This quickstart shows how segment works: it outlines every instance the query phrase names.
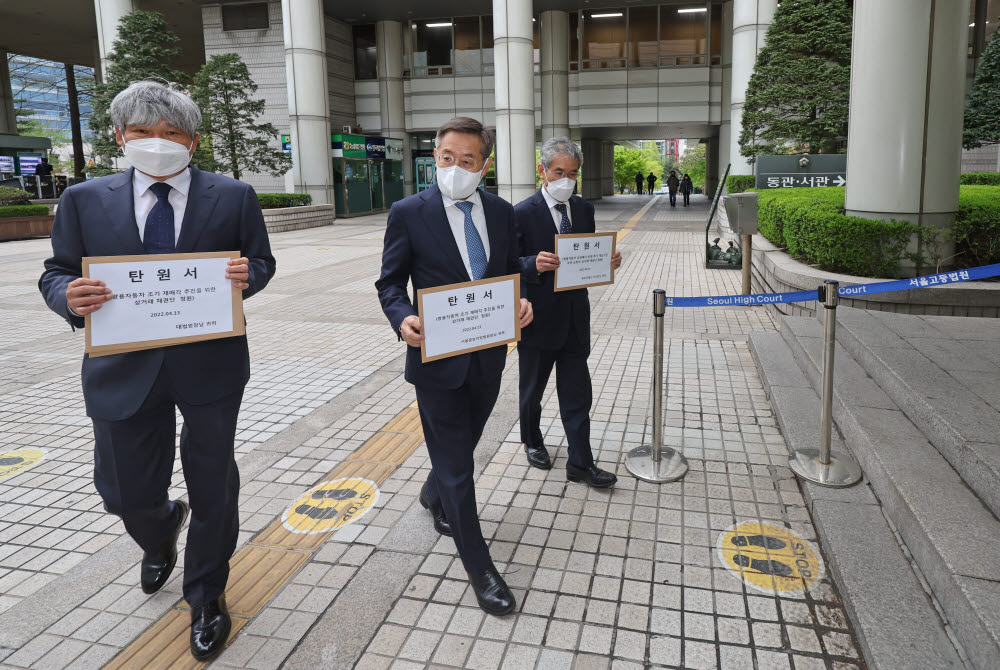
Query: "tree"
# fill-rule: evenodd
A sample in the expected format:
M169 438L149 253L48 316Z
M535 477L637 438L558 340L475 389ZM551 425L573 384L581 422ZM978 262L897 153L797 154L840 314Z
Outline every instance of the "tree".
M642 172L645 177L651 172L659 178L663 173L663 166L655 146L638 149L618 145L614 146L614 177L621 193L626 187L634 186L636 173Z
M852 26L851 10L845 0L785 0L778 7L748 84L739 139L740 153L752 162L759 154L838 153L847 134Z
M967 149L972 149L987 144L1000 143L1000 38L995 37L989 41L977 69L973 87L968 99L964 117L963 146Z
M195 77L191 95L201 108L203 116L203 135L211 138L211 152L196 154L195 161L200 167L230 173L238 180L243 172L267 172L274 176L281 176L292 167L292 159L278 148L270 146L268 142L277 138L278 131L273 124L257 122L265 107L265 101L251 99L258 87L251 77L247 67L237 53L213 55L202 67Z
M183 84L187 78L184 73L174 69L171 64L180 56L179 38L169 30L163 14L152 11L135 11L123 17L119 22L118 34L108 55L109 64L104 73L103 82L93 82L85 89L90 96L92 110L89 122L92 132L93 160L94 164L88 171L96 177L114 172L114 160L119 152L109 111L110 105L115 96L135 81L146 79L158 79L168 82Z
M682 174L686 173L690 176L695 187L705 187L707 151L707 146L702 142L687 148L677 164L677 168Z

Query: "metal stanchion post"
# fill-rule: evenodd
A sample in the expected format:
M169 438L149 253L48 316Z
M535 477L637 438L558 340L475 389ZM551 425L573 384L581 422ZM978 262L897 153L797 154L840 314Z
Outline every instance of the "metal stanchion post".
M626 455L625 466L634 477L648 482L659 483L674 481L684 476L688 469L687 461L678 451L662 445L663 395L663 356L664 334L663 320L665 312L665 291L657 288L653 293L654 340L653 397L653 411L652 444L634 448Z
M749 296L752 292L751 283L752 242L752 235L748 234L741 234L742 254L742 293Z
M847 452L836 452L831 450L834 361L836 341L836 309L839 302L839 281L827 280L824 286L819 287L819 295L824 307L824 356L821 423L820 432L820 446L818 450L809 448L796 450L790 455L789 466L797 476L821 485L831 487L843 487L850 486L860 481L863 474L859 465Z

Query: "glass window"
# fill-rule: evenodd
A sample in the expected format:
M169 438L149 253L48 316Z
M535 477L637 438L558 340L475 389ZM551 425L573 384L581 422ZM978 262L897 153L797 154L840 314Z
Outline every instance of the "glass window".
M711 33L710 37L711 63L714 65L721 64L722 44L723 37L722 32L722 5L716 4L711 5Z
M535 73L540 73L540 31L538 17L534 16L532 21L533 35L533 69Z
M413 53L413 76L420 76L452 74L452 67L451 56L453 44L452 38L453 26L453 19L431 19L414 21L411 28L415 34Z
M250 3L252 4L222 5L222 19L224 31L269 29L268 3Z
M462 17L454 19L454 64L456 73L473 73L477 74L481 72L480 31L479 16L474 17Z
M677 65L704 64L707 51L706 18L707 6L664 6L660 14L660 65Z
M494 36L492 15L482 17L482 42L483 74L493 74L494 70Z
M625 63L626 23L624 11L612 9L605 10L589 10L584 12L583 37L583 49L584 69L599 69L623 67Z
M368 25L353 26L353 34L355 65L355 80L368 80L377 79L376 36L376 28L374 24Z
M574 11L570 13L569 33L570 31L570 54L569 58L571 64L570 69L574 71L578 69L578 63L580 58L579 47L579 12Z
M629 67L656 67L658 63L657 28L657 6L650 7L633 7L628 10L629 40ZM665 11L669 11L668 7Z

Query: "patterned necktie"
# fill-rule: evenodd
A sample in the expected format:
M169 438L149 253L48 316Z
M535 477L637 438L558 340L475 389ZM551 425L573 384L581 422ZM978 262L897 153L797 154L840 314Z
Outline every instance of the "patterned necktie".
M165 182L156 182L148 188L157 196L157 201L149 212L145 224L143 240L143 246L147 253L152 254L173 253L175 249L174 211L168 199L172 187Z
M471 214L473 203L466 201L457 201L454 205L464 212L464 226L466 243L473 280L479 280L485 277L488 261L482 239L474 224Z
M568 234L572 232L572 225L567 212L567 205L564 203L557 203L554 208L561 213L561 220L559 234Z

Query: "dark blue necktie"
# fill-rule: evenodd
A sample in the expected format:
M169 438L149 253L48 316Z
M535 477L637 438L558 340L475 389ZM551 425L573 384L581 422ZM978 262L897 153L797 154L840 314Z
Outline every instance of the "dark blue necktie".
M480 280L485 276L488 263L484 245L481 237L474 224L471 213L474 204L467 201L459 201L454 204L464 213L464 227L467 247L473 280Z
M561 213L561 220L559 232L561 234L568 234L572 232L572 225L567 212L567 207L565 203L557 203L554 208Z
M150 186L150 190L156 195L157 201L149 212L145 223L143 245L147 253L152 254L173 253L175 249L174 211L168 199L172 187L165 182L157 182Z

